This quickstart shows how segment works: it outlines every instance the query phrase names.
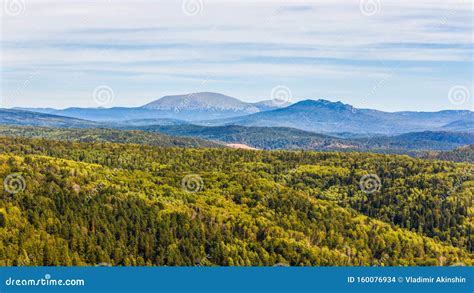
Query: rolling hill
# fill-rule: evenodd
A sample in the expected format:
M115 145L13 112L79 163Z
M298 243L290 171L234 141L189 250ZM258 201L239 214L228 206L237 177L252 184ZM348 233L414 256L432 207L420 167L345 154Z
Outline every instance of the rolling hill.
M175 137L163 134L132 130L128 131L122 130L101 128L81 129L52 128L36 127L24 127L0 126L0 136L32 138L38 138L54 140L88 142L106 142L117 143L140 144L163 147L192 147L196 148L219 147L223 147L223 145L197 138L193 138Z
M474 163L474 144L464 146L460 147L454 150L448 151L435 152L433 151L422 153L419 157L426 159L430 159L450 161L457 162L465 162Z
M393 136L378 136L374 137L353 139L354 142L357 142L369 149L375 150L379 149L386 150L391 150L395 152L398 150L415 150L419 151L426 150L452 150L458 147L468 145L474 143L474 133L464 132L431 131L430 131L409 133Z
M444 130L449 131L467 131L474 132L474 120L470 119L472 120L458 120L447 124L442 127Z
M163 133L176 136L196 137L208 140L218 141L229 144L242 144L255 148L267 150L282 149L301 149L305 150L344 151L350 150L383 152L388 153L402 153L425 150L451 150L457 147L474 143L474 133L446 132L420 132L391 136L376 136L364 138L342 138L285 127L248 127L235 125L210 127L195 125L170 125L164 126L156 125L136 127L140 130Z
M12 109L0 109L0 124L7 125L17 125L19 126L24 125L33 126L52 127L75 128L82 128L99 127L102 125L96 122L50 114L46 114L42 113L27 111Z
M292 128L276 127L249 127L234 125L210 127L194 125L164 126L157 125L153 126L148 126L138 127L140 130L163 133L171 135L180 136L196 137L228 143L241 144L248 145L255 148L268 150L277 149L293 149L324 150L347 147L351 147L349 140L340 139L326 135L313 133Z

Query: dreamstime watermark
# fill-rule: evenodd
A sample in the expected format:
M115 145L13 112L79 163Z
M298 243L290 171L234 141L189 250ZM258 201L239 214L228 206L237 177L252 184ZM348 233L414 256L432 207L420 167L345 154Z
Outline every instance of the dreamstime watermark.
M190 103L192 99L198 95L202 88L203 87L209 82L210 78L208 77L204 79L203 79L199 86L194 93L191 93L189 94L174 108L174 112L177 113L181 111Z
M114 99L115 95L113 89L110 87L106 85L100 85L95 88L92 95L93 99L96 104L100 106L104 106L112 103Z
M182 9L183 13L189 16L194 16L199 14L203 11L204 5L204 4L203 0L183 0L182 5Z
M98 196L103 192L106 187L105 184L100 182L90 190L90 193L85 196L85 203L88 204L92 201L93 198Z
M182 179L181 184L182 188L187 192L194 193L198 192L202 190L204 186L204 182L200 175L194 174L188 174Z
M26 187L26 182L23 176L19 173L14 173L10 174L5 178L3 183L5 191L11 194L15 194L24 191Z
M362 14L366 16L372 16L380 12L381 8L381 1L379 0L360 0L359 7Z
M468 102L470 98L470 92L468 88L464 86L458 85L451 87L448 93L448 98L451 104L452 104L457 106L462 105Z
M25 89L27 89L31 82L38 76L38 72L35 70L33 73L29 74L29 75L17 89L15 93L17 97L20 97Z
M448 11L441 19L438 24L438 26L443 26L447 24L450 18L454 18L460 11L463 11L462 6L462 5L467 4L469 5L470 4L470 0L463 0L465 1L460 1L456 3L453 4L447 11Z
M378 175L374 174L367 174L362 177L359 182L360 189L367 194L371 194L376 192L380 190L381 186L381 180Z
M25 13L26 9L26 4L25 0L4 0L3 10L6 15L13 16L23 15Z
M274 104L281 105L283 105L291 102L292 98L292 94L290 88L287 87L282 85L277 85L279 86L274 87L271 92L271 100L272 98Z
M386 266L390 264L390 262L391 258L389 254L386 253L384 254L377 260L375 261L379 263L377 264L381 266Z
M196 266L208 266L210 264L210 260L213 258L208 254L206 256L202 258L197 260L195 263Z
M14 279L10 277L5 280L5 285L14 287L15 286L85 286L85 279L53 279L50 274L45 274L43 278L37 279Z
M84 199L86 204L89 204L91 201L93 197L93 196L89 194L87 195L86 195ZM93 193L97 193L97 192L95 189L91 192Z
M396 75L395 68L390 68L388 73L377 81L372 88L372 89L365 97L366 100L376 95L379 90L386 86L387 83L391 81L394 77Z
M34 257L31 255L23 255L18 261L18 265L21 266L28 266L33 263L32 262L31 259Z
M175 113L177 113L181 111L189 104L190 100L190 98L194 96L194 93L192 94L187 95L185 99L181 101L179 105L178 105L173 109Z
M462 175L456 179L453 185L446 193L441 195L441 199L443 200L447 200L448 198L449 197L455 195L459 192L463 190L463 186L465 182L469 182L472 178L472 174L474 174L474 169L470 168L466 168L468 169L463 169L461 172ZM468 207L472 206L472 196L471 199L468 203ZM458 197L456 195L455 200L458 200Z
M289 267L290 265L286 263L282 262L280 262L275 264L274 263L273 267Z

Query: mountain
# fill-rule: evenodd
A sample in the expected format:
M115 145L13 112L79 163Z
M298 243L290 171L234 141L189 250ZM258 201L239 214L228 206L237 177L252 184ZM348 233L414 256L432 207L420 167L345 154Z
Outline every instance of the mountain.
M367 134L398 134L410 132L418 132L428 130L442 130L442 127L455 121L462 120L469 121L474 119L474 112L468 111L413 112L386 112L368 109L358 109L346 104L339 102L332 102L320 99L321 100L305 100L294 104L284 108L251 114L246 116L223 119L210 121L210 120L199 122L203 125L230 125L280 127L290 127L313 132L328 133L345 132ZM458 130L464 130L460 126Z
M171 110L176 112L187 111L213 111L217 113L220 112L233 112L237 115L248 114L254 113L259 111L257 108L248 103L243 102L235 98L218 93L206 92L199 92L201 93L196 93L181 95L177 95L165 96L157 100L143 106L140 108L159 110Z
M209 112L214 112L212 116L220 116L224 115L231 116L239 116L286 107L292 104L286 101L281 102L274 100L266 100L254 103L247 103L232 97L218 93L208 92L190 93L189 94L165 96L157 100L140 107L146 109L175 111L174 112L190 111L194 112L198 111Z
M213 119L219 119L246 115L258 112L265 108L273 109L278 106L265 102L266 106L260 105L254 106L253 104L244 102L232 97L217 93L204 92L190 94L166 96L154 101L140 107L86 108L80 108L74 107L60 110L56 110L48 108L32 108L27 110L43 113L52 114L101 122L114 122L127 120L150 119L172 119L192 121L196 120Z
M288 127L309 131L318 132L333 132L337 131L344 132L361 132L362 128L366 132L368 125L375 124L379 120L370 112L365 112L339 102L334 103L326 100L306 100L294 104L287 107L249 115L241 117L212 121L206 121L202 124L217 125L223 125L230 124L247 126ZM376 133L384 133L384 128L377 131ZM379 128L388 126L378 123ZM369 110L375 113L380 111Z
M0 109L0 124L9 125L23 125L36 126L53 127L76 128L82 128L98 127L102 126L99 123L85 120L49 114L12 109Z
M219 119L229 117L241 116L258 112L261 110L251 104L243 102L235 98L218 93L204 92L180 95L165 96L157 100L142 106L140 109L152 110L156 112L157 117L165 117L190 121L206 119Z
M117 143L138 144L165 147L188 147L199 148L222 147L224 145L197 138L191 138L175 137L167 135L134 130L130 131L119 130L115 129L95 128L88 129L84 128L79 129L63 128L28 127L4 126L0 126L0 136L11 137L38 138L54 140L88 142L86 143L99 142L108 142Z

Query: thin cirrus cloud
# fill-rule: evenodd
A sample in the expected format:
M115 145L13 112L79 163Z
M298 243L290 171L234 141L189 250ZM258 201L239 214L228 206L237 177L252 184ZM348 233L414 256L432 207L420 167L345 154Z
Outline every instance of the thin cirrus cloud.
M105 84L113 88L116 94L113 106L135 106L164 95L202 90L218 91L250 101L268 98L273 87L281 84L291 88L295 100L320 97L347 102L356 106L392 110L412 109L421 110L434 110L452 108L471 108L469 104L452 106L447 96L450 87L460 84L472 89L472 9L467 1L394 1L390 0L284 1L219 1L215 0L147 1L90 0L86 1L49 1L25 2L24 11L19 15L2 17L2 106L42 106L46 107L94 106L89 93L98 85Z

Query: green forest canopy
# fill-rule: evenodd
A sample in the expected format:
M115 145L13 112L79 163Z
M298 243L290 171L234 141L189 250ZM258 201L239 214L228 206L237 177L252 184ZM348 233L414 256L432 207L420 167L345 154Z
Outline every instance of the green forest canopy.
M12 174L18 175L20 185L9 182L1 185L0 216L0 265L96 265L100 263L115 265L236 265L240 266L259 265L474 265L473 212L472 203L474 187L472 164L414 159L406 156L359 153L325 153L294 151L251 151L247 150L163 148L135 144L88 143L19 138L0 138L0 178L5 180ZM380 184L372 194L360 189L360 180L366 174L373 174L380 178ZM186 176L191 182L182 182Z

